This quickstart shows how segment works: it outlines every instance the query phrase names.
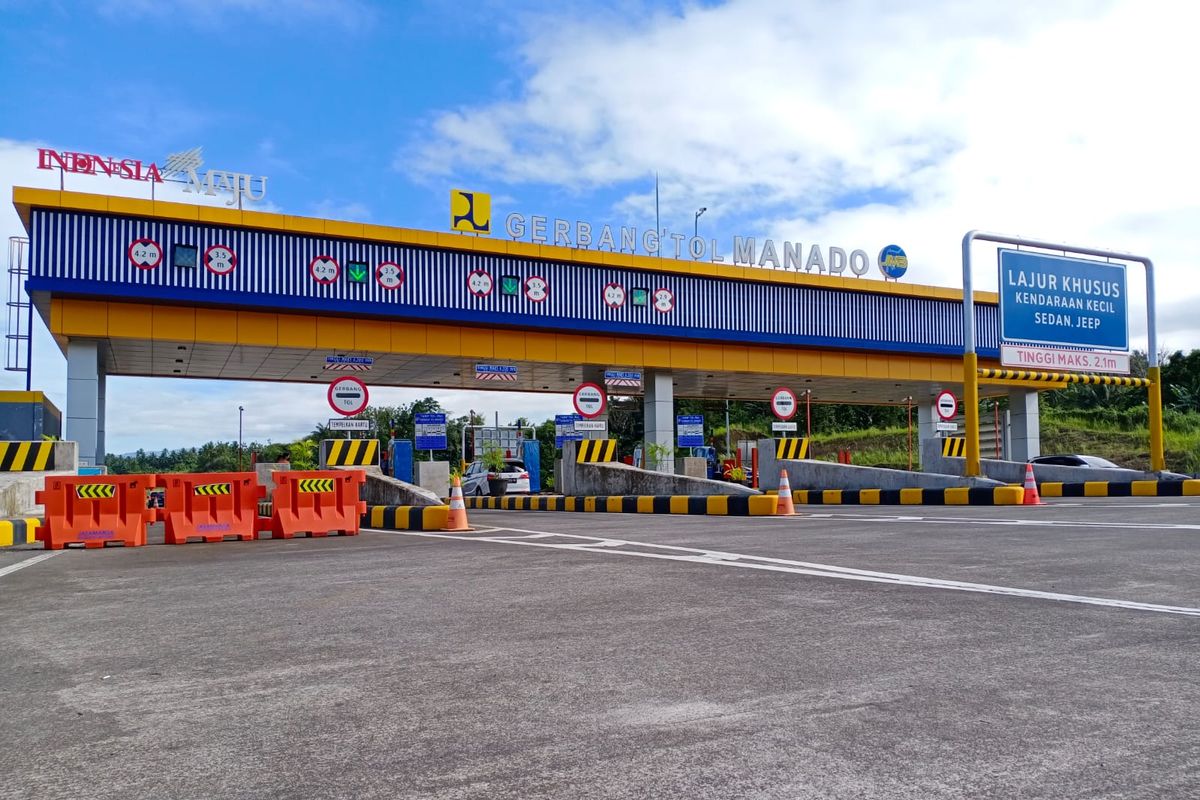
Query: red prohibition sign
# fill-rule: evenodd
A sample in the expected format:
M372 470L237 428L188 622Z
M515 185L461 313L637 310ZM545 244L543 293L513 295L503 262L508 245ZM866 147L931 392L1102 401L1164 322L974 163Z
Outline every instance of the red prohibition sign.
M467 281L468 289L470 293L478 297L486 297L492 293L494 286L494 282L489 272L482 269L477 269L472 271L468 274Z
M331 383L327 393L327 399L331 408L337 413L346 416L353 416L363 411L369 403L369 393L366 385L360 380L351 376L343 376ZM347 406L339 405L338 400L335 396L335 390L346 384L356 385L361 392L361 405Z
M404 268L395 262L385 261L379 264L375 272L375 280L380 287L386 290L395 290L404 283L406 277ZM388 277L384 277L385 268L394 268L394 275L392 269L387 269Z
M233 250L228 246L220 244L209 246L204 252L203 261L206 268L212 273L219 276L224 276L230 274L236 267L238 262L237 257ZM227 264L227 269L221 270L213 265L212 253L219 250L223 250L229 254L229 258ZM224 258L220 260L224 263Z
M656 310L662 313L669 313L674 309L675 299L673 292L666 288L660 288L654 291L653 300L653 304ZM665 305L660 303L659 297L663 292L666 296L666 301Z
M786 421L792 419L796 414L798 410L798 400L796 395L790 388L782 387L774 391L771 398L771 402L772 412L782 421ZM786 414L780 413L780 405L786 405L786 403L781 404L777 401L783 398L790 398L791 412Z
M587 382L579 385L573 394L572 401L576 412L582 416L589 419L595 418L603 413L607 404L606 392L596 383ZM581 407L580 396L588 389L594 390L597 396L595 399L585 398L585 405Z
M131 263L140 269L147 270L155 269L160 265L163 255L162 248L157 241L149 238L139 238L132 241L127 250L127 255Z
M310 274L315 281L322 284L332 284L337 280L340 274L340 266L336 259L328 255L318 255L311 260L309 267Z
M606 305L614 309L623 306L626 300L626 293L624 287L619 283L611 282L605 285L603 292L603 298Z

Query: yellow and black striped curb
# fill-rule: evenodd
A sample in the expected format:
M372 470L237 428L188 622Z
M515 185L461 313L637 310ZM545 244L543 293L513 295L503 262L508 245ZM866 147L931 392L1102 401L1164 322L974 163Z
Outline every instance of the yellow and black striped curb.
M921 488L909 488L894 490L868 489L846 490L793 490L794 503L800 505L994 505L1022 505L1024 490L1018 486L999 487L961 487L937 489Z
M611 462L615 460L617 443L615 439L582 440L578 442L577 463L596 463Z
M776 513L777 497L765 495L753 496L531 496L469 497L464 499L468 508L483 510L543 511L700 515L745 516L770 516Z
M323 440L321 444L323 453L325 466L373 466L379 464L379 442L376 438L369 439L345 439Z
M1157 481L1148 480L1144 481L1115 482L1099 481L1074 483L1052 482L1039 483L1039 495L1046 497L1190 497L1200 496L1200 480Z
M1141 378L1082 373L1062 373L1039 371L979 368L977 372L978 378L1010 381L1031 381L1061 383L1073 383L1101 385L1148 387L1151 382L1148 378Z
M320 479L311 478L309 479L301 479L297 482L299 493L322 493L334 491L334 480L322 478Z
M21 518L23 519L0 520L0 547L36 543L36 533L39 527L44 524L40 518Z
M776 458L780 460L788 460L807 459L809 451L809 438L782 438L777 441Z
M409 506L368 506L366 513L362 515L360 525L365 527L389 530L414 530L439 531L445 528L450 507L444 505L419 507Z
M78 484L75 486L77 498L86 499L105 499L114 497L117 489L116 484Z
M962 437L950 437L943 440L943 444L942 453L943 457L956 457L960 458L965 457L965 451L966 439Z
M199 496L206 496L231 495L231 483L220 483L197 485L194 488L194 495Z
M54 443L46 441L9 441L0 443L0 471L7 472L40 471L54 470L55 466L54 455Z

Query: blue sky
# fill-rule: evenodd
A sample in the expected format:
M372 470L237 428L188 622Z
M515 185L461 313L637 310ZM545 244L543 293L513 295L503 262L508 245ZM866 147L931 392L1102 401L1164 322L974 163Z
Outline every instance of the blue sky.
M37 145L157 160L201 144L208 165L270 176L269 207L293 213L445 231L450 186L492 192L498 217L509 211L644 226L653 221L653 178L661 173L663 227L690 232L695 209L706 206L701 232L725 243L737 234L867 249L898 241L909 252L912 282L953 286L959 281L958 244L964 230L984 228L1151 254L1165 279L1160 314L1168 347L1200 346L1200 327L1191 311L1200 289L1191 274L1200 165L1190 155L1198 124L1178 98L1190 94L1190 10L1164 0L1074 0L1052 5L1026 0L1001 3L731 0L700 3L479 2L471 3L290 0L133 0L87 3L0 1L0 85L8 108L0 124L0 191L15 184L56 185L56 178L32 168ZM110 425L111 450L190 444L237 433L228 411L241 403L270 403L272 388L260 384L114 380L114 400L147 404L141 424ZM539 417L568 410L569 398L448 393L441 399L457 413L478 407ZM291 413L247 420L250 437L290 439L327 414L317 386ZM62 406L66 381L61 355L40 331L34 381ZM382 402L398 402L428 393L398 389L379 393ZM183 401L197 407L195 422L181 423L173 410ZM0 208L4 237L20 232L10 208ZM85 191L118 191L113 180Z

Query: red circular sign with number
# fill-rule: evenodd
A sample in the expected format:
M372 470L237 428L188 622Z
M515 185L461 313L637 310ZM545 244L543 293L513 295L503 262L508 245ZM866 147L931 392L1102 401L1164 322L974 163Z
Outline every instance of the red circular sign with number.
M621 284L613 282L606 284L603 290L603 298L606 305L614 309L623 306L626 300L626 292L624 288Z
M335 258L327 255L318 255L311 260L309 267L310 274L318 283L325 284L332 284L337 280L340 274L340 266Z
M375 272L375 280L380 287L386 290L395 290L404 283L405 277L405 271L400 265L394 262L384 261L379 264Z
M131 263L140 269L149 270L156 268L160 265L163 255L162 247L155 240L147 238L138 238L131 243L126 252Z
M491 275L487 271L480 269L476 269L469 273L467 279L468 290L474 295L481 298L490 295L493 289L494 285Z
M675 296L669 289L663 288L658 288L653 294L653 304L656 310L662 313L667 313L672 311L675 305Z
M218 244L211 246L205 250L203 258L204 265L211 273L221 276L230 274L237 267L237 256L228 246Z

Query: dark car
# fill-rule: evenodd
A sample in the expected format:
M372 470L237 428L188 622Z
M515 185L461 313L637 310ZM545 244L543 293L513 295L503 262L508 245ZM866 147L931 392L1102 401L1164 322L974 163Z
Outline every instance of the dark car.
M1068 455L1056 455L1042 456L1031 459L1031 463L1057 466L1082 467L1113 469L1124 469L1118 465L1104 458L1089 455L1072 454Z

